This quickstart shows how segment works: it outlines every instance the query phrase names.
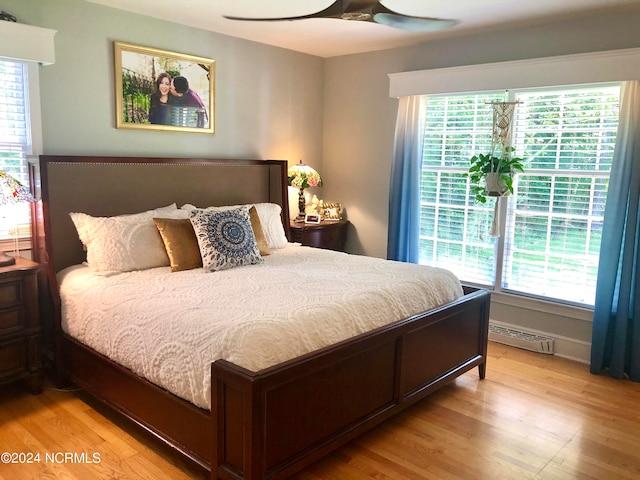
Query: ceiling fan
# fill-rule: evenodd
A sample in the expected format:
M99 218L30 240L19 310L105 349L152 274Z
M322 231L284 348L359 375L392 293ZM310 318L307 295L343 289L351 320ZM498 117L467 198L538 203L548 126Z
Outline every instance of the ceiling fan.
M336 0L333 4L321 11L306 15L290 17L270 18L253 18L230 16L223 16L227 19L246 21L273 21L294 20L316 18L331 18L355 21L373 22L404 30L424 32L445 29L460 23L456 20L426 17L419 17L400 14L387 8L377 0Z

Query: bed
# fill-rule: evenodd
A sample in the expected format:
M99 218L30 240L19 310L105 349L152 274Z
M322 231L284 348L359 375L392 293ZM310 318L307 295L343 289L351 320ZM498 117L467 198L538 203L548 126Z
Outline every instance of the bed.
M285 162L263 160L41 156L39 168L33 170L34 185L40 188L42 201L34 206L34 258L46 266L39 279L43 321L43 349L60 383L73 382L210 473L211 479L243 479L286 478L476 366L482 379L485 375L489 309L489 292L465 286L463 295L442 305L385 322L354 336L339 336L332 341L298 353L290 353L273 363L252 363L241 356L223 356L206 365L204 390L199 401L171 392L159 381L149 381L131 366L127 367L67 333L58 281L63 275L83 275L81 264L87 259L69 212L105 217L140 212L171 204L204 206L280 204L282 225L289 226ZM345 255L344 259L327 258L331 268L350 259L348 255L289 245L264 259L285 277L293 260L315 256ZM173 374L178 379L191 378L185 367L176 363ZM359 318L379 316L379 310L373 300L366 315L358 313ZM112 289L115 276L100 281ZM301 310L294 293L290 308ZM370 259L376 269L383 260ZM326 295L336 297L329 287ZM257 268L253 265L233 270ZM227 282L234 285L233 275Z

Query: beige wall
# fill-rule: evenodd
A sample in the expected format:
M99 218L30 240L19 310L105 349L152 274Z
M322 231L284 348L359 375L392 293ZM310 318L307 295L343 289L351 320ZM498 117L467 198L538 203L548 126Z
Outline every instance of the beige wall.
M324 147L322 172L325 183L323 197L344 203L352 226L347 246L349 252L386 258L388 213L389 175L391 167L394 130L398 101L388 96L390 73L522 59L634 47L640 46L638 27L640 23L640 9L623 14L581 18L542 27L509 29L500 32L479 34L462 38L438 40L413 47L327 59L325 68ZM496 297L492 303L492 319L551 334L562 342L564 355L587 360L591 331L591 312L547 309L543 303L529 302L523 305L501 302Z
M637 27L640 23L640 9L623 14L580 18L542 27L521 28L428 42L417 46L372 53L322 59L112 9L79 0L0 0L0 8L17 16L21 22L56 30L56 65L40 68L44 150L48 154L73 154L159 156L198 156L232 158L277 158L296 162L299 158L320 170L326 186L310 191L329 201L342 202L352 223L347 247L350 252L386 258L389 177L397 101L388 97L389 73L640 46ZM216 135L115 130L112 44L115 40L216 59L217 72L216 85ZM495 301L491 312L494 319L550 333L582 345L590 342L590 324L587 312L556 311L530 302L524 306Z
M417 46L327 59L325 70L324 136L323 175L326 180L323 195L344 203L355 230L349 240L348 247L351 252L386 257L388 194L397 100L389 97L389 73L533 58L640 46L640 37L637 26L640 21L640 9L624 14L577 19L543 27L514 29L459 38L434 41Z
M322 158L323 59L187 27L78 0L0 0L0 7L18 17L20 22L57 30L55 38L56 64L40 68L44 154L134 155L139 156L199 156L229 158L267 158L297 161L301 158L320 169ZM215 59L216 65L216 131L214 135L115 129L115 110L113 52L113 40Z
M389 96L389 73L523 59L624 48L639 47L640 9L623 14L577 19L543 27L514 29L425 43L419 46L327 59L325 70L324 137L323 175L325 180L324 197L344 203L352 226L347 246L349 252L386 258L389 190L394 128L398 102ZM494 295L491 308L491 319L552 336L556 339L556 350L560 355L588 362L592 315L589 310L567 308L515 297Z

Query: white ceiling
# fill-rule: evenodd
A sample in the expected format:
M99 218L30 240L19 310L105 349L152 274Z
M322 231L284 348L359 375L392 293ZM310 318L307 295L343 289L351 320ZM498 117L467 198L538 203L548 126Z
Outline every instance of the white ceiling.
M533 25L547 23L558 20L596 14L600 11L623 11L627 9L640 7L640 0L382 0L386 7L402 14L461 20L458 26L437 32L421 33L403 31L379 24L331 19L313 19L273 22L243 22L224 19L223 15L254 17L271 17L305 15L320 11L332 4L334 0L86 0L91 2L219 33L323 57L329 57L391 48L415 44L432 39L449 37L494 29L506 28L510 25Z

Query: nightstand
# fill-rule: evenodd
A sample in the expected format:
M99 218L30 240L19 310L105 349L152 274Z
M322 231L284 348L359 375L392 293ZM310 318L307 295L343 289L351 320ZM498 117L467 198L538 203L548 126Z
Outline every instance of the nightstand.
M43 374L40 350L40 323L36 274L40 267L37 263L21 258L16 258L16 264L0 268L0 384L25 379L30 391L35 394L41 392L43 383Z
M345 220L337 221L321 221L320 224L310 224L291 222L290 224L292 237L292 241L300 243L303 245L344 252L349 221Z

